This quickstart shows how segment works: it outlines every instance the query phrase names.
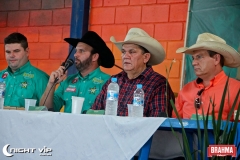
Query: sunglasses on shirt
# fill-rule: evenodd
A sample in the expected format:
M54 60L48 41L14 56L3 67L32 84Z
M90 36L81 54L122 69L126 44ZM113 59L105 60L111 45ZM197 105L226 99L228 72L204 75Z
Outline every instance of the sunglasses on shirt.
M197 98L195 99L195 103L194 103L196 108L200 109L201 103L202 103L201 100L201 95L204 90L205 89L202 89L198 91L197 94Z

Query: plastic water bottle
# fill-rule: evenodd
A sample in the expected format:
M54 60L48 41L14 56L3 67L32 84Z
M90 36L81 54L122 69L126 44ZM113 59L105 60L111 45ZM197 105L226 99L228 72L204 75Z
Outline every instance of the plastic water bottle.
M117 78L113 78L115 77L111 78L111 82L108 86L107 93L107 98L105 110L105 115L115 115L115 116L117 115L118 99L119 89L119 85L117 83Z
M5 93L6 85L3 78L0 78L0 98L4 98Z
M132 115L135 117L143 117L144 100L144 92L142 88L142 84L137 84L137 88L134 92L133 99L133 104Z

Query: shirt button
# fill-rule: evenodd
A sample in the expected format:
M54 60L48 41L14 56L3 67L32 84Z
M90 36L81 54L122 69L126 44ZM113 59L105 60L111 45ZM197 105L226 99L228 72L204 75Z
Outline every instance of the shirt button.
M13 87L13 85L10 86Z
M10 95L7 96L10 97Z
M16 76L12 77L15 78L15 77Z
M84 81L83 81L84 83L86 82Z
M65 100L68 101L68 99Z
M79 93L82 94L82 92Z

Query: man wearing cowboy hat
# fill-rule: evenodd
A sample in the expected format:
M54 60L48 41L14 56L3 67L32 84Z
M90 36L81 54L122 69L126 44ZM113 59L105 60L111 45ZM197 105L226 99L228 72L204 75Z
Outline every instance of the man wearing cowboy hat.
M165 52L163 48L159 42L153 38L149 36L146 32L139 28L131 28L128 32L124 41L120 42L116 42L114 37L109 38L118 48L122 53L122 64L124 71L123 71L116 75L112 76L117 78L117 82L119 86L120 90L119 89L118 106L117 115L122 116L128 116L127 104L133 104L133 94L136 89L137 84L142 84L145 95L144 98L144 116L153 117L166 116L166 110L171 117L171 109L169 100L172 98L174 101L174 95L169 85L166 86L166 78L159 74L153 71L151 66L159 64L164 60L165 56ZM105 109L107 92L107 87L111 81L108 80L100 93L97 97L91 109L99 110L100 109ZM167 90L167 98L165 94Z
M224 65L232 68L240 66L240 55L235 49L230 46L226 44L225 40L215 35L208 33L204 33L199 35L196 43L189 48L185 47L180 48L175 52L180 53L184 53L191 54L193 59L192 63L197 79L185 85L178 95L176 102L176 106L178 114L183 118L191 118L192 114L196 114L196 107L199 114L207 115L208 108L210 105L210 115L212 111L212 107L211 100L214 101L215 106L214 109L215 117L218 117L220 106L225 85L227 81L228 77L224 72L222 68ZM239 96L240 82L232 78L229 78L227 94L225 98L224 107L222 115L222 119L226 120L231 109L234 101L237 95ZM235 108L236 110L239 105L239 97ZM173 117L176 117L175 113L173 111ZM202 108L205 111L202 113Z
M71 108L72 102L71 97L74 96L83 97L85 98L82 109L82 112L88 110L92 105L96 97L99 93L101 91L102 87L109 78L110 76L104 73L100 70L99 66L102 66L106 68L111 68L114 64L114 57L110 49L106 45L100 36L96 33L92 31L88 31L81 39L67 38L64 40L77 49L74 55L76 68L79 72L66 78L66 73L64 73L65 66L60 66L59 69L51 73L47 87L41 99L41 105L45 105L48 109L53 108L54 111L59 111L64 104L64 112L71 112ZM54 94L54 89L51 89L52 86L56 86L59 82L60 84ZM56 78L60 79L55 83L54 82ZM64 77L67 79L63 81ZM48 92L50 94L47 96Z

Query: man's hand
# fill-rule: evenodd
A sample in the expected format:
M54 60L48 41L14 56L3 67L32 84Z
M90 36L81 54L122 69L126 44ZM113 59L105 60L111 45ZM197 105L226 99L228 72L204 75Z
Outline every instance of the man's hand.
M67 72L64 73L64 71L65 67L63 66L61 66L58 68L59 69L51 73L49 80L49 82L47 83L53 84L56 78L58 78L58 81L55 83L57 84L61 82L61 81L67 77Z

